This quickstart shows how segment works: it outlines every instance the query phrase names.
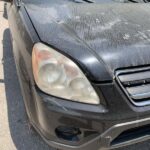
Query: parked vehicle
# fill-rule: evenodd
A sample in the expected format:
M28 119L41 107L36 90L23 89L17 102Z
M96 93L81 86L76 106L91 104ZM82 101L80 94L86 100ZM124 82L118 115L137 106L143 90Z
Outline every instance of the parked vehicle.
M16 66L24 100L28 116L31 123L36 130L49 145L59 149L70 150L98 150L116 148L143 141L150 138L150 5L147 3L135 3L142 1L98 0L13 0L8 8L8 16L12 38L13 49Z

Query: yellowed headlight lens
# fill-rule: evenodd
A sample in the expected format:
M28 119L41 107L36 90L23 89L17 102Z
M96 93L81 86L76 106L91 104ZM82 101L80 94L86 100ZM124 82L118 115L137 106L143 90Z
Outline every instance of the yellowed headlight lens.
M99 98L97 94L86 77L77 65L71 60L65 56L53 49L41 43L38 43L34 45L32 54L32 58L33 72L35 80L36 83L41 90L51 95L65 99L84 103L95 104L99 104L100 102Z

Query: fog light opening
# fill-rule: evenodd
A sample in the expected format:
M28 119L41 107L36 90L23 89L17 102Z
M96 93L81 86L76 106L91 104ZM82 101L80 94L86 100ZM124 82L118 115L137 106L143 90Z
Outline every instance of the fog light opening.
M64 140L75 142L78 142L80 139L81 132L79 128L71 127L59 126L61 127L56 128L55 132L58 138L60 138Z

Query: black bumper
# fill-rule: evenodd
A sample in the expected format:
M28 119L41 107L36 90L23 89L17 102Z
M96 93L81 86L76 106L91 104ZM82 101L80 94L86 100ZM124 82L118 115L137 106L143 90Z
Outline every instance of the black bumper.
M127 113L120 115L121 119L116 115L110 112L103 107L76 103L67 101L50 96L43 93L38 89L33 87L33 93L36 103L36 113L34 117L32 116L31 122L36 129L47 143L51 146L61 149L68 150L89 150L108 149L115 148L132 144L146 140L150 138L150 117L146 115L139 117L137 111L135 114L127 110ZM59 126L72 127L79 129L84 136L78 141L65 140L56 134L56 130ZM131 116L136 114L136 116ZM125 115L128 114L128 117ZM125 120L124 115L126 118ZM116 118L113 117L116 116Z
M92 150L90 149L97 150L105 150L117 148L133 144L144 141L150 139L150 132L144 135L142 134L144 136L138 136L132 139L128 140L121 142L120 143L114 140L115 141L114 143L112 139L120 133L126 130L130 129L135 128L137 124L142 128L146 127L144 125L150 123L150 118L146 118L142 120L133 121L131 122L127 122L122 124L118 124L107 130L103 134L96 137L86 143L79 145L72 145L68 143L59 142L47 139L41 131L35 126L37 125L32 124L43 139L47 144L53 147L66 150ZM140 127L136 129L139 130L140 130ZM118 141L121 141L119 138Z

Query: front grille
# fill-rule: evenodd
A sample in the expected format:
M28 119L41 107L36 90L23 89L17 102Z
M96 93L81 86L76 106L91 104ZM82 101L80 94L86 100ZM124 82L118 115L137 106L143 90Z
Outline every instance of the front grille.
M129 98L132 103L137 106L145 106L150 105L150 69L143 69L145 70L137 69L139 70L134 70L118 71L117 74L117 80L120 85L121 86L123 90Z

